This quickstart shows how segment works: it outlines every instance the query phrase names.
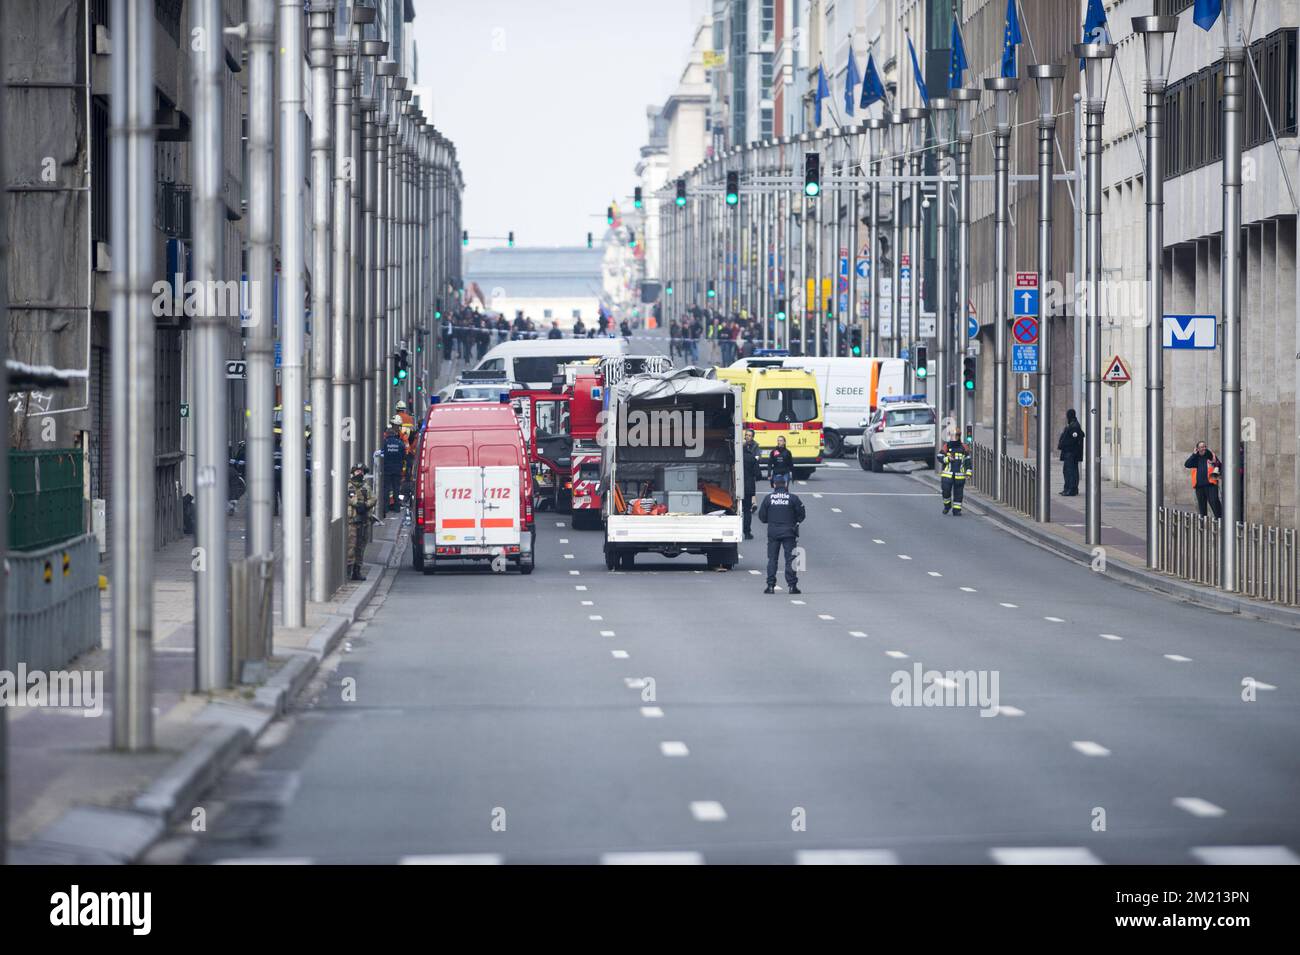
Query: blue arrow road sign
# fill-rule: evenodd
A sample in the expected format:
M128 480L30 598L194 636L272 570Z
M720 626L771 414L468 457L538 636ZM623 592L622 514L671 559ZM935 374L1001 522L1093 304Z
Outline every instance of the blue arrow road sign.
M1017 400L1020 406L1024 408L1028 408L1033 406L1035 402L1035 397L1033 392L1029 390L1022 390L1018 392Z
M1035 316L1039 314L1039 290L1035 288L1016 289L1013 293L1013 315L1018 316Z
M974 338L978 337L979 331L979 324L976 318L969 315L967 327L968 338Z
M1039 355L1039 345L1024 345L1014 344L1012 348L1013 373L1026 373L1033 374L1038 373Z
M858 277L866 279L870 277L870 263L869 259L862 258L857 260L855 266Z
M1198 349L1213 350L1217 343L1217 315L1163 315L1163 349Z

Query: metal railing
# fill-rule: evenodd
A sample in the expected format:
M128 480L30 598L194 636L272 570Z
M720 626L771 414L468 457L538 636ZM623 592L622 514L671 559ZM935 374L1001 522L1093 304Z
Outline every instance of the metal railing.
M1297 561L1296 530L1249 522L1237 522L1234 536L1237 571L1235 591L1244 596L1292 606L1300 605L1300 574ZM1220 583L1220 539L1223 532L1220 520L1173 508L1161 508L1158 515L1157 538L1158 571L1197 584L1217 587Z
M1029 461L1003 455L1002 461L996 463L993 448L972 441L972 482L977 492L995 502L995 480L998 467L1002 471L1005 500L1000 502L1030 517L1035 515L1037 474L1035 465Z
M7 557L5 655L6 666L12 670L21 662L30 670L50 671L60 669L80 655L99 646L101 642L98 545L95 535L85 535L75 539L41 549L24 552L11 551Z

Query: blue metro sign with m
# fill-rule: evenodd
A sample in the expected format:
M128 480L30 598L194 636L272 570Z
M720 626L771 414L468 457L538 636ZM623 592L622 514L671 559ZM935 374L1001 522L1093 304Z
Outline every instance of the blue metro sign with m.
M1215 349L1217 344L1217 315L1163 315L1163 349Z

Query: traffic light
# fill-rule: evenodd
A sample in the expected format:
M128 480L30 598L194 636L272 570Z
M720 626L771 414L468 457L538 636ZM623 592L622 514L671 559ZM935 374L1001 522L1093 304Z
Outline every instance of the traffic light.
M804 192L807 197L817 197L820 192L820 158L818 153L810 152L805 154L805 181Z
M611 205L607 207L607 225L612 226L614 222L614 213L613 206Z
M406 349L402 349L393 353L394 373L392 381L393 386L396 387L409 376L409 368L408 353Z
M666 291L665 289L667 295L674 295L674 290L673 285L670 279L666 286Z
M641 209L643 204L642 199L642 187L638 186L634 188L634 208Z
M963 357L963 383L964 389L968 392L974 392L976 385L976 359L971 356Z
M678 207L684 207L687 201L686 194L686 184L683 178L676 179L676 195L675 202Z
M860 325L853 325L850 330L850 352L853 357L861 357L862 353L862 330Z
M778 299L777 304L777 309L775 314L775 318L778 322L782 322L786 320L786 304L784 299Z
M709 280L707 284L707 290L706 294L708 298L714 298L716 294L714 286L714 281Z
M727 205L734 206L738 204L739 198L738 172L733 171L726 174L726 192L725 197Z
M468 246L469 239L469 235L467 230L462 231L462 242L463 246Z
M587 232L587 248L590 249L593 247L593 237L591 232Z
M508 234L508 247L513 249L514 245L514 234L511 230Z
M636 248L636 238L635 234L633 230L629 228L628 231L628 244L630 248Z
M441 298L436 298L435 303L434 320L440 320L442 316L442 305Z
M915 351L915 378L922 381L928 377L928 350L926 346L918 346Z

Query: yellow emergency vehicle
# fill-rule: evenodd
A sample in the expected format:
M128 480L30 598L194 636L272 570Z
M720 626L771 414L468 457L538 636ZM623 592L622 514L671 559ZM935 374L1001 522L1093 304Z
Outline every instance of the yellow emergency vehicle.
M793 460L795 478L806 480L823 461L822 403L815 374L807 369L777 367L715 368L717 378L740 387L742 391L743 427L754 430L756 443L765 451L776 448L778 437L784 436Z

